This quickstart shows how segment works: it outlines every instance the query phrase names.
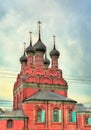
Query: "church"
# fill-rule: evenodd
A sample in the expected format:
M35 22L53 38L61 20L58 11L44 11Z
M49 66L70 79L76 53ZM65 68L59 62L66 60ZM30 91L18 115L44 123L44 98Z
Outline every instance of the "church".
M58 58L59 60L60 53L57 49L56 47L55 40L55 36L53 36L53 48L49 53L51 61L47 57L47 49L46 44L43 43L41 37L41 33L40 26L41 22L39 20L38 25L38 38L37 42L33 45L32 44L32 34L30 31L30 42L28 47L24 49L24 53L20 60L21 65L21 69L18 75L15 83L13 89L13 110L0 113L0 130L91 130L91 111L87 110L84 106L80 104L80 105L77 109L77 101L74 100L68 97L68 85L64 78L63 77L62 71L59 67Z

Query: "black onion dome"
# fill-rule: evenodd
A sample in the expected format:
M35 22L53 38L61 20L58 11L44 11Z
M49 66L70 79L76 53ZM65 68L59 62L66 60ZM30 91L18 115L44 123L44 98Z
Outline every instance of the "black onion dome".
M50 53L51 58L53 56L58 56L59 58L60 54L60 53L57 49L56 51L55 45L54 43L54 47Z
M46 46L44 44L43 42L42 44L40 31L40 26L41 22L39 21L38 20L39 28L39 37L37 43L35 43L34 47L35 51L36 51L46 52Z
M50 64L50 60L48 59L46 55L45 54L44 64L48 64L49 65Z
M32 47L32 42L31 35L30 36L30 44L26 49L26 53L32 52L33 54L35 52L33 46ZM31 34L31 31L30 33Z
M20 58L20 62L27 62L27 58L25 54L25 50L24 53L22 57Z
M33 54L35 52L34 47L33 48L31 41L29 47L26 48L26 53L32 52Z
M31 52L34 53L35 52L33 47L32 44L32 32L28 32L30 33L30 45L26 48L26 52L27 54Z
M33 46L35 50L35 51L39 51L46 52L46 45L45 47L44 42L43 44L40 38L39 38L37 42L37 44L36 42L34 46Z

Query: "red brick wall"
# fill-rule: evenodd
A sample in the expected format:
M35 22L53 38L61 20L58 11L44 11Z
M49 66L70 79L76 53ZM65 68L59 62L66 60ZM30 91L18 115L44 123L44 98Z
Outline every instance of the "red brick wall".
M0 120L0 130L24 130L24 120L13 120L12 118L13 122L13 127L11 128L7 128L7 119L5 120Z
M44 101L40 102L36 101L37 102L34 102L22 104L22 107L25 113L29 118L29 120L28 124L29 130L31 129L34 130L63 130L64 127L64 130L74 130L72 129L76 130L76 123L75 123L70 122L72 123L69 122L68 124L67 115L68 108L69 110L70 108L74 110L75 110L75 106L74 104L70 104L68 103L63 105L62 103L54 102L48 102L46 101L42 102ZM61 123L52 122L52 112L53 108L57 108L62 110L62 112L63 118ZM39 123L36 121L37 117L35 116L37 116L36 112L38 108L44 109L46 112L46 122L44 123Z

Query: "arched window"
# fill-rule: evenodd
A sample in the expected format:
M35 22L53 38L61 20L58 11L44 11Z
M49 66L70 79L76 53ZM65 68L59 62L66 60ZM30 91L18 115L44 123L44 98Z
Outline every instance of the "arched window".
M72 122L72 110L69 110L68 113L68 122Z
M42 115L42 111L40 110L38 110L37 115L37 122L41 122Z
M12 128L13 126L13 120L9 119L8 121L7 119L7 128Z
M76 112L71 110L68 112L68 122L76 122Z
M45 110L38 110L37 113L37 122L45 122Z
M52 112L52 121L55 122L61 122L62 121L62 117L61 110L57 109L54 109Z
M88 124L88 117L84 117L84 124Z

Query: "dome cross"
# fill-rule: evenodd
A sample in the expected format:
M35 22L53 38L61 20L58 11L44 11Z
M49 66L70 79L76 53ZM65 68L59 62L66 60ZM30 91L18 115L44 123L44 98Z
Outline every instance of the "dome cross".
M26 43L24 41L24 53L26 49Z
M54 48L55 50L55 37L57 36L53 35L53 38Z
M30 36L30 46L32 46L32 32L29 32Z
M38 21L38 25L39 31L39 41L41 37L40 32L40 25L43 23L40 21Z

